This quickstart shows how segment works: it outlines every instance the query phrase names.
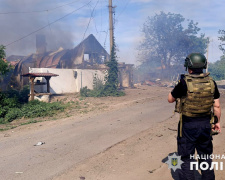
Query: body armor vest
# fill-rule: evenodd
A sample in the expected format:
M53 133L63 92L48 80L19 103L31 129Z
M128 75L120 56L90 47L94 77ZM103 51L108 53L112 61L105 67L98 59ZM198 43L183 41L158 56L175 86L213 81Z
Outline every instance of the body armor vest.
M211 114L214 101L215 84L214 84L213 80L209 75L209 73L201 73L203 74L197 75L189 74L185 75L184 79L187 85L187 94L186 96L181 98L181 114L189 117L199 117Z

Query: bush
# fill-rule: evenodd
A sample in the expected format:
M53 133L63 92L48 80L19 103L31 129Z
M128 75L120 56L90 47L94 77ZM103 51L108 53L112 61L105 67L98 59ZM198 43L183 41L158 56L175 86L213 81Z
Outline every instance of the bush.
M102 89L95 89L91 90L87 88L87 86L85 86L85 87L80 89L80 95L83 97L101 97L102 95Z
M104 84L102 80L98 78L97 74L95 74L95 76L93 78L93 90L88 89L86 85L85 87L80 89L80 95L83 97L98 97L115 96L124 96L125 94L124 92L120 91L117 89L117 85L106 82L106 84Z
M116 91L109 89L105 89L103 92L103 96L112 96L117 97L126 95L125 94L125 92L117 90L118 91Z
M9 110L5 116L5 120L9 122L11 122L15 119L23 117L22 111L18 108L11 108L13 109L9 109Z
M86 86L80 89L80 95L83 97L89 97L89 94L91 90L86 87L88 86Z
M96 73L93 78L93 90L88 89L86 85L85 87L80 89L80 95L83 97L100 97L104 96L103 93L104 89L104 85L103 81L99 78L98 77Z
M19 92L19 96L18 99L20 103L27 103L28 101L28 97L29 99L28 94L30 93L30 89L28 85L26 86L24 86L22 90Z
M12 98L8 98L5 94L0 93L0 102L1 100L0 109L0 118L4 118L8 111L12 108L20 107L20 103L19 105L17 98L16 97Z
M23 104L19 103L17 96L12 97L10 98L5 94L0 93L0 102L1 100L0 109L0 123L12 122L14 120L22 117L29 118L41 117L48 116L53 116L56 112L57 111L63 111L65 108L66 107L58 102L53 103L49 103L41 102L37 100L28 102L28 103ZM24 100L20 102L24 102Z
M10 89L6 92L5 93L6 96L10 98L15 97L13 98L17 98L19 103L22 104L27 103L28 101L28 95L30 91L29 86L24 86L22 90L19 91L14 89Z
M37 100L33 100L35 101L31 101L28 103L23 105L23 107L21 109L23 116L23 117L28 118L41 117L48 116L52 116L54 115L56 111L62 111L66 108L63 105L58 102L53 103L49 103L41 102Z
M6 122L4 118L0 118L0 124L5 124Z
M101 88L103 89L95 89L91 90L86 87L88 86L83 87L85 88L80 89L80 95L83 97L103 97L112 96L116 97L123 96L126 94L122 91L115 91L109 88L110 89Z

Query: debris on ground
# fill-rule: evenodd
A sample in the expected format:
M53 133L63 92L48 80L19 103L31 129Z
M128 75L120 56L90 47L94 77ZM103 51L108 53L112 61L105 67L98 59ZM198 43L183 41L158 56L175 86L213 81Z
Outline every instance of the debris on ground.
M162 137L164 135L161 134L159 134L155 136L159 137Z
M149 173L153 173L156 169L152 169L154 170L150 170Z
M160 80L162 79L157 79L155 80L144 80L146 81L142 82L142 85L154 86L163 87L174 87L175 83L176 82L164 81Z
M33 146L39 146L45 144L45 142L40 142L42 141L39 142Z
M168 129L172 131L177 131L177 129L169 128Z

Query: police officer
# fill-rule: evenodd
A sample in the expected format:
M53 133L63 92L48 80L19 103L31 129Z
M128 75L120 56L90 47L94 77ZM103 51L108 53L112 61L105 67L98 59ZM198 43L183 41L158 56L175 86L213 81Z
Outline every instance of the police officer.
M190 167L190 162L195 161L189 157L194 155L196 149L199 157L206 157L213 153L212 137L211 135L212 131L215 132L221 132L220 124L220 120L221 112L219 99L220 95L217 86L215 82L209 75L209 73L203 73L203 69L206 69L207 65L207 61L204 55L200 53L192 53L185 58L185 63L184 65L188 71L188 74L182 75L180 80L168 97L168 102L172 103L178 99L180 99L180 121L178 125L178 134L177 141L178 151L178 155L181 156L181 160L184 162L181 167L182 169L179 173L180 180L194 180L194 172ZM204 180L215 180L214 170L209 168L206 170L201 170L202 178ZM208 158L200 158L198 163L207 162L211 168L212 159ZM217 116L218 122L212 127L210 122L213 116Z

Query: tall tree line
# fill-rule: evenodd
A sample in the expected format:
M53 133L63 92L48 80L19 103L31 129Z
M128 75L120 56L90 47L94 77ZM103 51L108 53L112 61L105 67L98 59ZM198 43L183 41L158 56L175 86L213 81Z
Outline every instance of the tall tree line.
M144 38L139 47L139 60L142 64L138 67L143 74L144 70L147 74L150 72L159 72L159 69L161 69L160 73L162 78L167 78L172 76L176 73L180 73L181 68L183 65L185 57L189 54L193 52L199 52L205 54L209 40L203 33L200 33L200 28L198 27L198 23L196 23L192 20L187 20L180 14L179 14L161 12L151 17L147 17L146 21L143 25L142 31Z

